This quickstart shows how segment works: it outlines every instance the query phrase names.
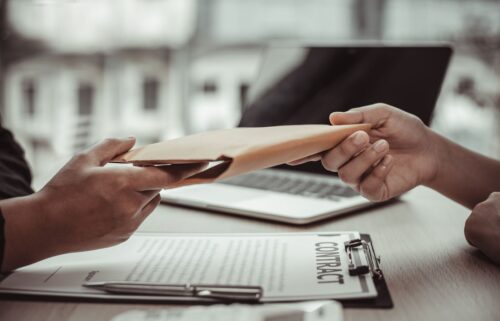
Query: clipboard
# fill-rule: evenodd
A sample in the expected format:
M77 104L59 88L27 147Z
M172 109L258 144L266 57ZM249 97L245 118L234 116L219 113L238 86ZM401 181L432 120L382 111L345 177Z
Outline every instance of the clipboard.
M348 255L349 261L349 274L354 276L370 274L373 279L377 292L377 297L368 299L336 299L341 302L344 308L375 308L388 309L393 308L393 302L382 271L380 267L380 257L377 256L369 234L360 234L360 239L356 239L349 241L344 244L344 249ZM206 302L208 303L212 302L265 303L260 300L264 298L264 291L262 287L258 286L234 286L185 284L174 286L164 286L161 290L172 295L176 295L184 293L188 296L196 297L200 303ZM151 294L147 284L137 284L133 285L116 282L116 283L111 282L106 290L111 293L115 293L120 294L120 289L124 287L132 294ZM359 263L352 254L352 250L359 247L363 248L368 264L364 265ZM97 287L101 286L105 288L107 284L88 284L89 287Z
M337 300L342 303L344 308L371 308L390 309L394 307L393 301L382 270L379 265L380 261L380 257L377 256L369 234L361 234L360 236L362 241L366 242L368 248L366 254L372 258L367 257L368 261L372 263L368 266L369 272L364 267L354 266L351 268L352 273L371 273L378 294L376 298L370 299L342 300Z
M312 297L299 299L268 301L262 285L243 286L226 284L190 284L178 283L174 284L160 283L144 283L121 281L113 281L106 278L94 281L88 276L89 281L85 282L102 284L87 284L88 288L94 287L94 294L87 296L76 293L73 295L68 293L54 294L48 297L40 291L34 290L29 293L25 292L22 296L16 295L15 291L1 296L22 299L62 300L122 302L165 303L180 303L201 304L243 302L247 303L288 302L317 299ZM357 233L357 237L344 239L345 243L338 243L340 251L346 251L343 261L348 270L343 272L353 276L358 275L364 279L368 278L370 273L373 280L371 287L375 287L377 296L366 299L360 298L350 299L336 298L347 308L390 308L394 306L379 264L379 259L376 255L369 235ZM334 233L318 233L318 236L334 236ZM296 233L276 233L275 236L286 235L295 235ZM297 233L306 235L317 233ZM308 246L310 243L299 243ZM80 281L80 285L87 286ZM247 235L257 235L251 233ZM95 292L101 293L96 295Z

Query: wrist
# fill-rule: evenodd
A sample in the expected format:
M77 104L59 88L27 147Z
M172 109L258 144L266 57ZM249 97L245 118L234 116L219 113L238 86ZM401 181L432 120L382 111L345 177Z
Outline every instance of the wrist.
M5 223L4 232L5 238L4 257L2 267L2 271L9 271L38 261L57 254L57 243L52 239L48 228L49 222L48 222L42 197L39 193L35 193L28 196L13 198L1 201L0 205L1 207Z
M445 140L445 138L431 130L432 129L427 128L428 133L426 141L428 145L427 158L427 163L430 164L428 173L423 179L421 183L423 185L435 189L439 186L439 182L443 174L444 169L443 164L449 163L445 159L449 157L448 145Z

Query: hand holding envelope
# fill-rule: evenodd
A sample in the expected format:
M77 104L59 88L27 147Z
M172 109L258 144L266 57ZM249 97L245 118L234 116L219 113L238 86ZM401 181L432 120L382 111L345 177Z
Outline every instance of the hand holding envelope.
M203 183L208 183L218 180L290 162L323 152L334 147L351 134L359 130L368 130L371 126L367 124L356 124L354 125L296 125L250 128L236 128L206 132L148 145L134 149L115 158L112 162L117 163L130 163L141 166L154 166L193 163L220 162L203 171L182 180L168 188Z

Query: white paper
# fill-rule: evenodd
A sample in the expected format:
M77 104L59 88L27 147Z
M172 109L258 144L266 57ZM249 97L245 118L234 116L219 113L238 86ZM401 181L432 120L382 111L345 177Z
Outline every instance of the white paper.
M250 285L262 286L264 290L264 298L265 302L323 299L367 298L376 296L376 290L372 279L369 275L361 276L349 276L347 265L347 256L344 249L344 242L360 236L358 232L323 232L319 233L257 234L136 234L124 243L110 248L86 252L67 254L51 258L18 270L9 276L0 283L0 292L37 294L81 297L142 299L138 296L109 294L95 289L86 288L81 285L87 281L130 281L181 284L188 283L199 284ZM356 250L355 258L366 265L366 258ZM153 297L159 301L169 297ZM152 297L141 297L146 300Z
M211 321L267 321L271 320L276 321L292 320L299 321L343 321L343 313L341 304L333 300L326 301L309 301L300 303L251 305L235 304L226 305L218 304L209 306L205 305L201 306L193 306L181 309L163 309L133 310L122 313L114 317L111 321Z

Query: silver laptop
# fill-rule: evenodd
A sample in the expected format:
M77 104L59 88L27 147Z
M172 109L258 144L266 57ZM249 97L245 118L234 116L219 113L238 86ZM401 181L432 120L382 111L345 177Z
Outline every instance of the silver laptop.
M328 123L328 115L334 111L344 111L352 107L384 102L415 114L428 124L443 81L452 50L446 45L378 46L313 46L283 45L266 47L259 75L249 91L239 127L254 127L280 125ZM335 174L324 170L319 162L295 166L284 165L239 176L211 184L190 186L162 191L162 200L167 203L294 224L305 224L356 210L373 204L343 183Z

